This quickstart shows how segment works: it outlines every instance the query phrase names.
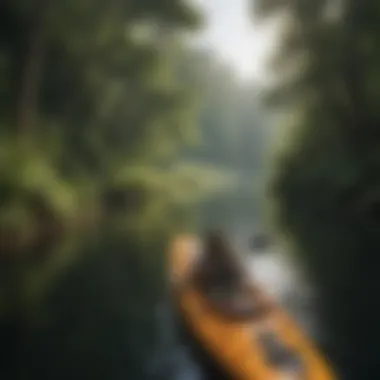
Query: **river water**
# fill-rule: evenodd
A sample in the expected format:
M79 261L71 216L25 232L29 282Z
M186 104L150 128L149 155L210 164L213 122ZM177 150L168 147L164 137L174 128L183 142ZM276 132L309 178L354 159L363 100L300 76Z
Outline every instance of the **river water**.
M302 270L292 258L284 252L276 251L249 252L245 247L245 258L250 272L255 280L287 310L310 337L315 339L318 335L318 329L315 310L315 305L313 292L306 279ZM158 327L162 333L161 346L157 352L166 352L171 351L170 355L157 356L155 372L157 379L157 369L167 374L170 367L171 378L178 380L203 380L204 376L198 364L192 357L189 348L179 341L176 335L174 317L170 305L170 301L166 300L159 308L158 317Z

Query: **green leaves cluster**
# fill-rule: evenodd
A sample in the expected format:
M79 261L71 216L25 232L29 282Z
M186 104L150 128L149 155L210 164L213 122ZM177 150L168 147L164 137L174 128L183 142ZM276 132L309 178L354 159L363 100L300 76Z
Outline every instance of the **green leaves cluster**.
M340 1L257 1L256 6L259 17L281 15L284 29L278 54L274 57L273 64L278 71L278 81L268 94L270 102L292 114L289 119L286 140L275 156L273 176L269 184L274 222L290 246L304 261L308 267L320 296L320 309L323 317L325 342L329 352L345 379L375 378L378 350L373 343L380 338L380 331L376 321L380 315L380 304L370 295L378 289L379 235L378 205L380 199L379 186L379 113L378 108L380 71L377 63L380 55L375 44L380 32L377 24L380 16L379 7L374 1Z
M2 251L0 267L0 328L4 344L20 347L17 355L9 349L0 377L31 377L38 373L40 378L147 378L144 368L154 345L156 302L164 296L165 260L167 236L180 219L185 222L185 206L199 196L200 189L194 199L189 183L193 174L172 166L182 145L196 139L197 131L194 125L193 88L179 79L177 73L187 34L200 25L201 18L190 2L176 0L97 0L93 1L5 0L0 3L0 188L1 195L0 228Z
M20 150L28 151L18 163L26 166L22 171L28 171L29 155L32 162L36 151L59 178L55 180L73 187L84 181L100 193L108 190L104 188L119 171L132 164L142 163L153 170L158 162L171 160L181 144L186 142L192 128L191 106L186 87L178 81L174 74L177 63L178 49L183 42L182 34L196 27L200 21L199 16L189 4L177 1L128 1L114 0L110 2L63 1L57 2L37 0L30 2L18 1L3 1L1 5L0 55L1 129L8 145ZM17 148L20 139L28 141L28 149ZM5 169L11 173L20 169L9 162Z

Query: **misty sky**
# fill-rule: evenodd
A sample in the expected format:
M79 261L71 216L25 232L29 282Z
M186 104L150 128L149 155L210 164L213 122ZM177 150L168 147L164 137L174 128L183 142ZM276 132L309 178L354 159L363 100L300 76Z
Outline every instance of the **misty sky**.
M253 24L252 18L249 18L248 5L250 0L194 0L205 12L208 23L207 27L202 34L201 43L211 47L215 51L225 60L231 63L236 70L239 76L245 79L250 79L263 80L265 63L264 59L272 44L274 31L272 27L260 27Z

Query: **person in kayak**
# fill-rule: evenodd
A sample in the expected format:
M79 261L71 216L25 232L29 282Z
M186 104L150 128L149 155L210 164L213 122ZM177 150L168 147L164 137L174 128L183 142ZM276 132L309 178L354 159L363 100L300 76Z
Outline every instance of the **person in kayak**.
M263 233L256 233L251 237L250 242L250 246L251 250L256 251L262 251L267 250L270 246L271 241L269 236Z
M269 309L267 303L263 301L259 295L255 295L251 286L249 286L249 279L243 268L242 264L225 235L220 231L211 231L206 234L204 245L204 249L196 266L194 271L195 283L201 292L205 295L212 305L217 307L220 312L231 317L240 318L258 317L267 313Z

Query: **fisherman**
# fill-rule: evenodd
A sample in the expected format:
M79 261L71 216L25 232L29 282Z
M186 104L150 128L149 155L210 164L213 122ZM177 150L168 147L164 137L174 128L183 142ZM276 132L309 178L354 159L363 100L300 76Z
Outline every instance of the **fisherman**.
M267 306L259 297L255 297L252 289L249 285L248 277L244 270L241 262L224 234L219 231L211 231L205 236L204 248L199 261L196 266L194 274L195 278L195 282L201 292L215 305L224 313L234 317L243 318L255 316L266 312Z
M270 244L270 237L267 235L263 233L257 233L253 235L250 240L250 248L253 250L263 251L269 248Z
M241 283L243 275L242 269L234 252L228 241L223 233L219 231L211 231L206 234L204 245L204 249L197 267L197 282L202 291L207 292L213 289L224 289L230 291L236 291Z

